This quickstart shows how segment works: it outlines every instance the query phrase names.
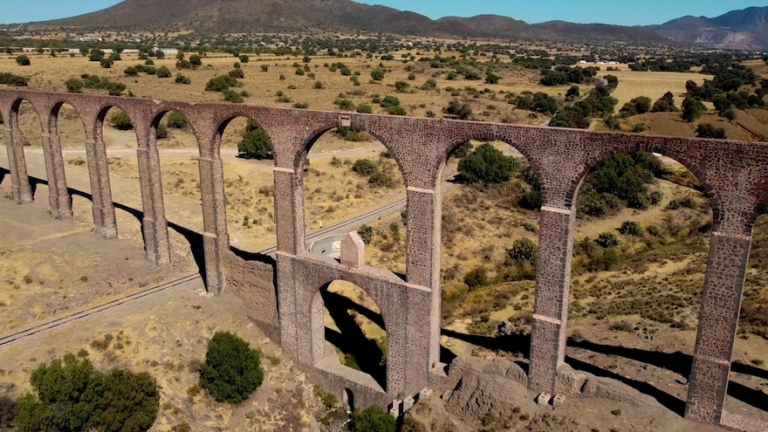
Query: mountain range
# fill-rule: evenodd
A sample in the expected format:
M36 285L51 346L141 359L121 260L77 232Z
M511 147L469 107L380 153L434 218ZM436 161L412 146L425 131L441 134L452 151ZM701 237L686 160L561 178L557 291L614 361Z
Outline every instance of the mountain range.
M346 0L126 0L110 8L87 14L33 24L46 26L167 31L186 29L211 34L227 33L361 31L403 34L401 35L516 39L583 42L606 41L622 41L642 43L667 43L671 41L717 48L768 50L768 7L754 7L728 13L716 18L686 16L657 26L622 26L603 24L578 24L561 21L532 24L499 15L480 15L467 18L450 16L434 20L416 13L378 5L368 5Z

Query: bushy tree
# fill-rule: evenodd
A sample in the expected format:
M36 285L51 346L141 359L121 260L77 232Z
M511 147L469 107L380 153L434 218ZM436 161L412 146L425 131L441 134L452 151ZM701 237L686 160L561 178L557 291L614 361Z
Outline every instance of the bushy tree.
M173 128L178 129L182 129L188 125L184 117L178 113L172 111L167 118L167 126Z
M373 229L371 226L364 224L358 228L357 232L360 236L365 245L366 245L370 244L373 239L373 233L374 235Z
M241 157L260 159L267 159L272 158L273 148L269 139L265 132L256 124L249 120L242 140L238 145L238 150Z
M130 66L124 70L124 74L127 76L132 77L138 76L139 72L139 71L136 67Z
M682 119L688 122L692 122L700 118L703 113L705 109L704 105L699 101L689 96L684 101L682 105Z
M466 103L462 103L457 99L453 99L445 109L445 113L455 117L462 120L467 120L472 114L472 108Z
M580 87L576 85L572 85L566 93L566 99L571 100L575 99L579 97L580 97Z
M157 74L158 78L168 78L172 77L172 73L171 72L166 66L161 66L161 67L157 69Z
M177 74L175 78L175 83L180 84L188 85L192 83L190 78L186 76L181 74Z
M122 111L120 111L111 118L110 123L113 128L124 131L134 129L130 119L126 113Z
M166 126L162 124L159 124L156 130L156 138L159 139L164 139L168 138L169 134L169 132Z
M239 337L229 332L217 332L209 342L205 360L200 367L200 386L208 391L217 401L238 404L247 399L250 395L263 382L263 371L261 367L259 355L248 343Z
M651 112L676 112L680 110L675 106L673 93L668 91L659 99L655 102L651 109Z
M236 78L226 75L222 75L211 79L207 82L205 90L210 91L222 92L229 89L230 87L234 86L238 83Z
M464 283L469 287L469 291L473 291L478 288L484 286L488 284L488 278L487 269L483 266L478 266L466 273L464 277Z
M509 257L514 260L520 262L528 261L532 261L536 259L537 251L537 245L532 240L525 238L514 241L512 248L509 251Z
M711 124L707 123L699 124L696 130L698 138L723 139L727 139L726 132L724 128L715 126Z
M21 66L28 66L32 63L27 55L20 55L16 57L15 61Z
M352 432L396 432L396 422L394 418L379 407L374 405L362 411L357 410L353 413L350 426Z
M384 71L383 71L379 69L376 69L371 72L371 77L376 81L380 81L384 79L385 75Z
M240 55L239 58L240 62L244 64L249 62L250 59L249 56L245 55Z
M601 233L595 241L595 242L602 247L607 249L613 247L618 246L619 242L615 234L611 233Z
M94 368L87 358L80 361L72 354L66 354L63 359L54 359L50 365L42 364L33 373L30 380L34 393L25 394L19 401L19 412L14 421L18 430L25 432L84 432L94 430L102 432L146 432L155 421L159 407L159 391L155 379L145 372L137 374L126 370L116 369L105 376Z
M244 71L242 69L238 68L232 70L227 74L231 77L235 78L239 78L241 79L245 77Z
M155 379L145 372L136 374L130 371L117 369L104 376L103 385L103 400L104 409L100 415L98 431L107 432L146 431L153 425L159 409L159 390Z
M518 166L518 162L514 157L506 156L500 151L495 148L488 142L479 146L476 150L459 161L458 169L461 174L463 181L470 183L487 184L501 183L509 180L514 173Z
M104 379L87 358L80 361L72 354L66 354L63 359L54 359L50 365L43 364L33 371L30 381L35 394L29 393L22 396L19 401L19 414L14 421L21 431L73 431L86 431L97 426L97 420L105 408L102 398Z
M202 66L202 60L200 56L201 55L194 54L190 56L189 60L190 64L194 67L197 67Z
M642 226L638 222L634 221L624 221L619 229L619 232L624 235L641 236L644 231Z
M378 171L376 165L369 159L365 158L363 159L358 159L353 165L352 170L360 175L369 176Z
M79 79L75 78L71 78L64 82L67 92L72 93L81 93L84 86L84 83Z

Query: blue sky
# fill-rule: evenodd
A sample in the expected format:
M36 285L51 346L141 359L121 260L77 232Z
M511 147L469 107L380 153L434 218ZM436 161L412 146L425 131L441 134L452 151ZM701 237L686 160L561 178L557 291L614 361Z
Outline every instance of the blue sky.
M741 9L751 6L768 6L768 0L649 0L637 1L615 0L488 0L478 1L456 0L356 0L367 4L380 4L404 10L410 10L435 18L449 15L468 16L490 13L509 16L532 23L554 20L588 23L594 22L627 25L640 25L659 24L669 20L686 15L704 16L713 17L735 9ZM116 4L120 0L0 0L0 23L37 21L65 17L94 11Z

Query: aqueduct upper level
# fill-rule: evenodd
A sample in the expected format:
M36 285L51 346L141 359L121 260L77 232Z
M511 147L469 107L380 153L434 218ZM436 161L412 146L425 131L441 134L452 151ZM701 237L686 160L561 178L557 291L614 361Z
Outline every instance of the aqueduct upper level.
M413 394L438 379L442 372L440 361L440 232L441 216L440 171L454 148L471 139L504 141L522 152L537 172L544 196L541 212L535 300L528 377L529 388L553 393L557 386L557 370L564 360L570 279L576 215L575 206L579 186L590 169L601 160L618 152L645 151L660 153L681 162L702 182L713 209L714 219L686 416L697 421L716 423L721 419L754 222L760 207L768 201L768 144L681 138L419 118L413 118L216 103L194 103L4 89L0 91L0 111L3 115L14 199L24 203L32 200L17 114L22 101L31 102L40 117L52 215L67 219L72 213L56 119L64 102L76 109L84 123L96 230L108 238L118 235L102 130L107 110L117 106L130 117L139 142L137 152L143 204L143 227L148 259L162 266L171 260L158 151L155 139L157 125L166 113L174 111L184 116L197 138L204 223L203 236L207 287L218 294L225 286L229 248L220 146L223 130L234 117L246 117L262 127L274 146L275 213L278 245L276 264L277 303L273 312L255 318L279 326L282 348L305 366L322 369L321 325L313 319L318 289L333 280L348 280L363 288L379 303L389 333L386 389L372 389L368 400L380 403L399 395ZM397 162L408 190L406 281L390 273L368 268L353 269L305 253L303 169L309 149L320 135L340 125L361 129L380 140ZM333 371L321 370L317 374L337 386L366 387L343 377L336 379ZM259 304L263 299L255 298L246 301Z

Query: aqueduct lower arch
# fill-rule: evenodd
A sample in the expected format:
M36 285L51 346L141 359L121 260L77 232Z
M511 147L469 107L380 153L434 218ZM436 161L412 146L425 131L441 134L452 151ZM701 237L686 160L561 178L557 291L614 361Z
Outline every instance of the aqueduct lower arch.
M161 114L174 110L187 119L199 144L204 229L203 238L208 289L219 294L226 286L239 293L258 321L280 341L282 346L310 376L341 396L348 389L353 391L358 404L378 403L384 405L397 396L412 395L425 387L446 385L439 354L440 320L440 201L438 172L455 144L474 138L493 139L515 144L539 174L544 202L541 211L535 306L528 376L529 389L553 393L557 390L557 369L563 364L577 188L591 166L608 155L629 151L651 151L672 155L705 182L707 196L717 203L685 417L698 422L719 423L722 417L752 233L757 211L768 199L768 144L692 139L495 124L286 109L231 104L193 103L12 90L0 90L0 111L5 119L14 119L19 99L31 102L40 116L52 195L50 206L55 218L71 217L60 147L53 125L61 103L73 105L85 123L92 181L95 227L105 238L116 235L108 215L115 210L101 176L106 170L106 149L99 130L106 108L117 105L131 118L137 135L147 257L160 266L170 260L166 217L164 213L158 151L152 133ZM305 253L301 176L307 145L323 132L342 124L359 128L380 139L399 164L406 184L408 201L407 268L405 281L390 272L369 268L351 268ZM230 251L223 203L224 189L218 135L222 124L238 115L252 119L266 131L275 149L274 184L278 247L276 262L243 262ZM320 361L307 314L319 286L334 280L345 280L364 288L379 305L386 320L389 342L386 393L349 377ZM5 131L14 199L20 202L32 201L18 123L10 120Z

